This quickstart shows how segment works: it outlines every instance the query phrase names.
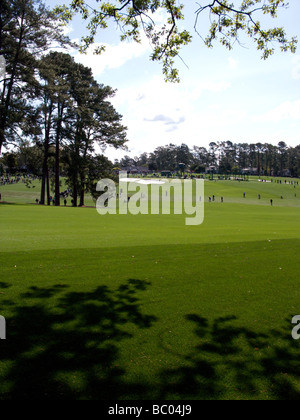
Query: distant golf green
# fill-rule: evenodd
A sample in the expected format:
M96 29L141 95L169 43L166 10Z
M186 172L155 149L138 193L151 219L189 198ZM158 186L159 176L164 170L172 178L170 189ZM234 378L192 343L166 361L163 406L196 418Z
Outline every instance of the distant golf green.
M205 181L205 222L199 226L185 226L185 215L99 215L93 205L93 201L87 196L87 208L46 207L33 204L39 196L39 182L31 190L20 184L3 186L0 190L4 204L0 204L0 314L6 318L7 338L0 341L0 399L65 399L134 400L247 399L300 399L300 342L292 339L292 318L300 313L299 261L300 243L300 186L296 183L260 182L254 178L249 182L227 181Z

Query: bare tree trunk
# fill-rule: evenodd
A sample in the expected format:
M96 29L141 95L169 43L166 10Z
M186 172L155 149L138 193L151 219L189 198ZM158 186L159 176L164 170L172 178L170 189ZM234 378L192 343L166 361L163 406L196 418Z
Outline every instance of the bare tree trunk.
M59 104L58 107L58 118L56 130L56 143L55 164L55 204L56 206L60 206L60 142L62 123L62 118L63 114L64 106L63 104Z
M77 207L78 195L77 178L78 177L74 177L73 182L73 207Z
M45 147L45 152L43 166L42 180L41 191L40 203L41 205L45 205L45 201L46 183L48 175L48 166L47 162L48 158L48 150L46 153L46 149Z
M59 146L59 142L56 142L56 146L55 163L55 206L60 206L60 170L59 163L60 155Z
M45 204L45 187L46 179L45 174L43 169L42 180L41 189L40 204L43 205Z
M2 127L0 127L0 155L1 157L2 145L3 145L5 140L4 131Z
M47 179L46 177L47 181L47 204L49 207L51 203L50 202L50 186L49 171L48 166L47 169Z
M80 202L79 207L83 207L84 206L85 192L85 188L84 177L85 176L81 175L80 188Z

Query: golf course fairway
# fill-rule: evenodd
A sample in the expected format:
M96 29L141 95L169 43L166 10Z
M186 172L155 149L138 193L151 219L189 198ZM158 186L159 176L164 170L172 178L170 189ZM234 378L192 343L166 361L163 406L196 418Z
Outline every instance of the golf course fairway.
M300 313L299 261L300 245L300 186L274 183L251 182L222 181L205 183L205 220L201 226L185 226L185 215L99 215L95 208L47 207L34 205L32 192L21 191L21 186L7 186L1 189L5 203L0 204L0 313L6 320L6 340L0 340L0 399L88 399L109 400L296 399L300 399L300 341L292 338L292 318ZM209 203L207 198L214 195L216 201Z

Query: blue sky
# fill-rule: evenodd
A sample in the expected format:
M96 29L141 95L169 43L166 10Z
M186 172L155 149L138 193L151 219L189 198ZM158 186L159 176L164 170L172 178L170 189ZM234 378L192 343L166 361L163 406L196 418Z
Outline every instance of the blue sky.
M185 12L187 18L183 25L191 30L194 39L191 45L184 48L181 55L186 65L179 60L176 64L180 71L181 84L166 83L163 78L160 64L149 61L151 50L148 42L145 38L140 46L132 42L121 43L115 27L98 33L97 43L104 43L108 49L102 56L94 56L91 50L86 56L74 52L75 60L91 67L97 80L118 90L112 102L119 113L123 114L123 123L128 127L129 151L125 153L107 149L106 155L111 159L120 158L126 154L136 156L144 152L151 152L157 147L171 143L176 144L187 143L190 147L194 145L207 147L211 141L226 141L255 143L264 142L275 144L282 140L291 146L300 145L300 44L296 54L278 52L266 61L261 60L260 53L251 41L245 38L243 47L236 45L230 52L217 43L213 49L207 48L193 30L196 6L195 0L188 0ZM272 21L274 26L284 26L289 37L298 36L300 43L300 0L291 0L289 9L281 11L277 20ZM71 39L79 39L84 32L84 25L80 19L75 19L67 30ZM200 22L200 32L206 36L207 20L204 16ZM52 5L65 2L58 0L47 0Z

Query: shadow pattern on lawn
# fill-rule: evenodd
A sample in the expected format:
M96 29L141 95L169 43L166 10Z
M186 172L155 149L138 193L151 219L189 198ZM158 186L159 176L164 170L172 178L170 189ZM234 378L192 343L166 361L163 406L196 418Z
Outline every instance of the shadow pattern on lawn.
M235 399L265 399L300 400L300 342L292 340L291 333L291 318L287 319L284 326L280 329L272 330L265 333L259 333L240 326L237 318L233 316L218 318L210 322L196 314L186 315L186 320L194 324L194 332L199 342L188 354L182 355L176 354L181 359L180 367L164 371L161 377L161 399L167 399L171 396L183 399L227 399L231 397ZM174 354L162 341L161 345L169 352Z
M291 318L286 320L282 328L261 333L242 326L236 317L231 316L209 320L196 314L186 315L185 322L192 325L194 338L190 349L180 354L161 336L157 343L159 351L163 351L170 363L168 369L157 361L156 383L126 382L126 371L120 360L120 348L133 338L132 327L146 330L154 326L159 318L142 313L140 295L152 284L139 280L129 280L116 289L101 286L91 292L70 292L67 286L59 285L48 288L32 287L22 295L25 304L17 307L9 300L2 302L2 307L10 307L12 315L7 321L9 327L7 340L0 340L0 361L5 362L5 368L0 371L0 399L30 400L61 399L92 399L96 400L147 399L209 399L238 398L300 400L300 343L291 339ZM5 289L10 286L2 282L0 286Z
M130 323L140 328L150 328L157 318L142 314L136 292L145 290L151 284L138 280L130 280L125 284L121 285L116 291L102 285L92 292L66 292L67 287L59 285L48 288L31 287L22 297L28 304L13 309L14 315L8 321L9 328L6 341L0 342L0 360L12 363L12 368L2 375L0 369L0 399L40 399L96 399L105 400L118 398L130 394L143 393L143 384L135 384L131 386L122 380L125 371L118 363L119 350L118 343L133 336L124 328ZM49 298L56 299L53 309L46 305ZM4 383L10 384L11 390L2 392ZM12 307L11 302L6 303Z

